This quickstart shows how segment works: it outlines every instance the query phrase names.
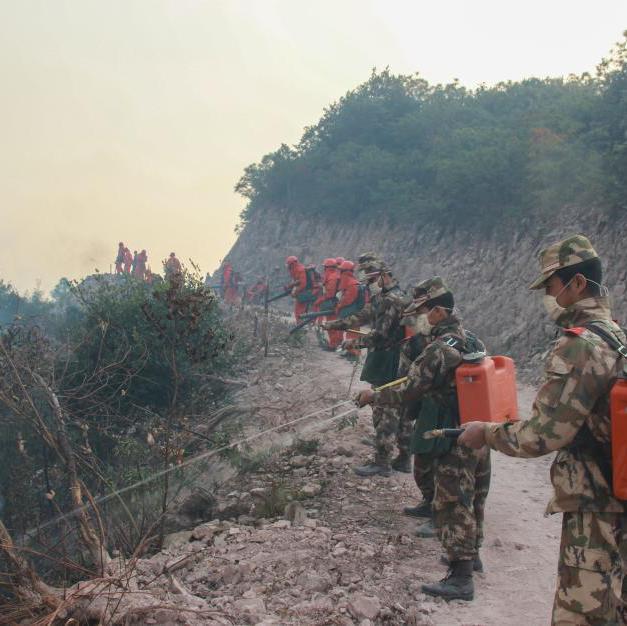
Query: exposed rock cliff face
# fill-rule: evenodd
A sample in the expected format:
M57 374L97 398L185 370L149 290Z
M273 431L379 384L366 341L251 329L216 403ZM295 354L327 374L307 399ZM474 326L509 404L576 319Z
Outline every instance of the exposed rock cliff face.
M623 325L627 320L627 248L625 241L627 218L625 211L610 214L604 211L567 208L553 214L527 217L517 222L494 225L490 233L469 233L453 224L445 231L417 224L388 224L384 222L364 224L323 223L291 215L286 211L269 211L249 222L226 258L249 280L278 267L277 284L286 277L283 267L285 255L294 254L306 262L319 264L324 257L341 255L353 259L364 251L375 251L391 263L403 286L436 274L443 275L454 291L459 309L466 324L483 338L491 352L512 355L520 366L536 372L541 354L555 330L543 311L540 297L526 288L538 271L537 254L543 247L561 237L580 232L589 236L604 261L607 283L613 296L614 314Z

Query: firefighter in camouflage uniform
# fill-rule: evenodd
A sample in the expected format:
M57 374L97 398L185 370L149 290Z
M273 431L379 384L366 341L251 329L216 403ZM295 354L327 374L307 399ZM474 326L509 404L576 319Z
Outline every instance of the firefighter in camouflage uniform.
M625 360L610 343L626 345L625 334L613 320L606 289L602 286L602 269L598 256L588 239L580 234L550 246L540 254L541 273L530 289L545 289L544 303L548 313L561 331L548 356L545 366L545 381L537 394L529 420L505 424L469 423L459 440L460 444L480 449L485 445L511 456L530 458L557 452L551 470L554 495L548 506L548 513L563 512L562 531L557 580L552 619L553 625L607 625L626 624L627 517L624 502L617 499L612 492L611 447L612 443L609 398L612 386L625 367Z
M353 327L369 324L372 330L366 335L350 341L350 348L368 348L368 354L360 378L376 387L396 379L398 371L401 341L404 331L400 324L402 313L408 304L408 300L385 263L372 254L366 254L359 258L358 270L366 277L370 291L370 301L357 313L346 318L323 324L326 329L346 330ZM397 437L400 419L398 408L381 405L373 408L373 423L375 430L375 457L373 462L354 468L356 474L364 477L377 475L389 476L392 469L409 472L409 458L400 454L397 458L392 459Z
M415 506L404 507L403 511L406 515L417 518L423 518L427 520L420 528L420 537L431 537L435 535L431 520L432 516L432 504L434 493L433 459L431 455L417 452L412 444L413 421L419 413L419 402L411 406L403 406L401 410L401 423L399 427L399 450L408 449L413 455L413 474L414 480L422 496L423 500ZM411 328L411 336L407 336L402 345L398 375L399 379L407 375L411 365L425 349L431 340L431 330L428 324L424 325L424 316L418 317L416 313L417 305L426 294L430 280L418 282L413 291L413 302L403 313L402 325Z
M418 326L429 325L431 342L410 366L405 383L379 391L365 390L358 395L358 405L372 404L376 406L410 406L420 399L420 405L413 440L415 451L431 456L434 470L433 522L439 539L445 549L450 568L447 577L438 583L422 585L423 592L448 599L472 600L474 596L473 571L482 569L479 553L483 538L483 524L485 504L490 484L490 458L489 449L474 450L462 445L454 445L451 439L424 439L422 435L433 428L457 428L460 422L455 377L456 368L461 364L465 353L484 351L483 343L465 332L458 317L453 313L454 297L441 278L436 277L424 283L426 294L415 301L414 306L419 319Z

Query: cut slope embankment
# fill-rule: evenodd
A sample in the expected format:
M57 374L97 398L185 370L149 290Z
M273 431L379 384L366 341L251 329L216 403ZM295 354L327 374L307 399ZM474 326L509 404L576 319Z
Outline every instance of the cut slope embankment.
M287 282L284 266L285 255L294 254L306 262L320 264L324 257L341 255L352 260L365 251L374 251L387 260L404 286L434 275L442 275L454 291L459 310L469 328L477 332L493 354L505 354L515 357L520 373L529 380L536 378L541 366L541 356L554 332L554 325L547 319L539 297L526 288L538 271L537 254L546 245L571 234L581 232L589 236L603 260L607 282L613 298L615 317L627 326L627 248L623 241L627 226L627 211L617 211L613 214L599 209L570 208L552 212L538 212L530 217L494 225L488 233L453 224L445 232L428 224L387 224L383 216L380 222L342 224L302 217L285 210L265 210L247 225L226 258L250 281L267 272L277 286Z

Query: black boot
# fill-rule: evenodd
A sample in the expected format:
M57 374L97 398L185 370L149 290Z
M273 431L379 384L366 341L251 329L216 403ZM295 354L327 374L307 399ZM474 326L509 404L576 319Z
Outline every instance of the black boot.
M390 468L376 463L370 463L365 465L354 467L353 470L355 474L361 477L370 477L378 475L384 477L390 477L392 472Z
M395 471L406 473L411 473L411 463L410 458L406 455L400 454L392 461L391 466Z
M412 517L423 518L432 518L432 509L430 501L423 501L414 507L404 507L403 512L404 514Z
M437 583L422 585L421 589L425 593L429 595L442 597L446 600L460 599L461 600L470 601L474 599L473 566L473 562L470 560L458 561L451 561L450 569L446 577Z
M479 573L484 573L484 567L481 559L478 554L473 561L473 571ZM449 566L450 564L448 559L445 555L441 555L440 562L444 565Z

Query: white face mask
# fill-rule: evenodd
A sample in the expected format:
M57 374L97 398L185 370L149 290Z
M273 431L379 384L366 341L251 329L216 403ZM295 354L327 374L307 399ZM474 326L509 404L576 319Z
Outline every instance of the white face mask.
M565 308L560 306L557 302L557 297L545 294L543 297L543 304L546 310L549 317L554 321L558 319L565 310Z
M550 318L555 322L562 314L566 309L557 303L557 298L569 285L572 279L567 284L563 286L556 296L545 294L543 297L543 304Z
M553 321L557 321L562 314L567 310L557 302L557 299L566 288L570 285L571 279L558 293L556 296L545 294L543 297L543 304L549 316ZM596 285L600 288L600 297L608 297L609 291L606 287L596 282L586 278L587 281Z
M377 295L381 293L382 289L379 285L377 280L374 282L369 284L369 290L371 295Z
M416 317L414 328L417 334L419 334L427 336L431 334L432 325L429 323L427 314L421 314Z

